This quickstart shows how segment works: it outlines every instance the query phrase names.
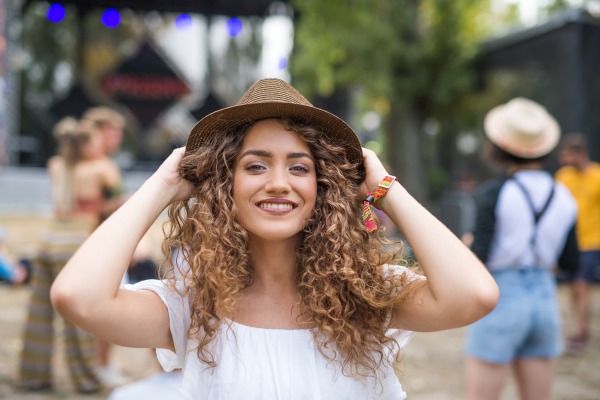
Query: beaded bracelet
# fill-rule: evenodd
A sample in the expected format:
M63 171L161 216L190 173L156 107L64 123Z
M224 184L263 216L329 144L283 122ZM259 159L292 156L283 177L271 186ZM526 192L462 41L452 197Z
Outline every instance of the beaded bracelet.
M375 193L371 192L368 192L368 195L363 202L362 218L367 230L367 232L371 232L377 228L375 221L372 214L371 205L377 208L375 202L386 195L393 182L398 180L395 176L386 175L379 184L377 189Z

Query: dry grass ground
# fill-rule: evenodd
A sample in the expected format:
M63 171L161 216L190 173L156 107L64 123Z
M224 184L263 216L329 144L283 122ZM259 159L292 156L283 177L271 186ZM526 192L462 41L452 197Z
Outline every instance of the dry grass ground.
M424 400L452 400L464 398L463 359L461 351L464 328L434 333L418 333L407 347L404 359L404 373L401 380L409 398ZM14 384L17 375L19 351L22 345L21 334L25 317L28 294L27 288L13 288L3 285L0 289L0 399L23 400L97 400L106 399L106 395L83 396L73 393L69 380L64 357L61 352L62 338L57 334L56 343L59 350L53 359L55 392L44 394L23 394L15 391ZM557 360L556 374L553 386L553 400L600 400L600 288L596 287L593 292L593 315L592 340L585 352L579 357L565 356ZM13 254L30 256L35 254L37 239L49 222L42 219L4 219L0 220L9 230L8 247ZM153 355L146 349L135 349L116 347L114 351L114 362L130 377L135 380L148 376L154 371ZM154 244L154 257L160 257L161 221L157 221L150 230L149 237ZM568 310L568 291L566 287L560 287L560 297L566 332L572 324ZM511 380L503 394L502 400L517 399L514 384ZM57 331L61 331L62 321L58 317L55 322Z

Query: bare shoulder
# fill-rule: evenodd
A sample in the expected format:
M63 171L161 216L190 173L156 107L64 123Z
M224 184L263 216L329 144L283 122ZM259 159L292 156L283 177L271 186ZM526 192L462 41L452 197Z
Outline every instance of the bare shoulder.
M63 157L56 155L50 158L47 163L47 168L52 171L57 170L55 169L61 168L64 163L64 161Z
M112 159L108 157L106 157L101 160L103 168L105 169L107 173L119 175L120 173L120 169L116 162Z
M48 160L47 165L47 170L49 175L52 179L58 175L64 168L65 163L63 157L59 156L53 156Z

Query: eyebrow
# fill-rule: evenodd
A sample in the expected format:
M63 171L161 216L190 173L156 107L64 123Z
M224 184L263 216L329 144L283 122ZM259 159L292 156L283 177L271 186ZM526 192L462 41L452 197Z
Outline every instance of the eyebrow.
M240 159L248 155L253 155L266 158L273 158L273 153L263 150L248 150L240 156ZM310 160L314 161L313 157L307 153L303 152L292 152L287 154L286 158L289 159L301 158L305 157L310 159Z
M248 150L239 157L240 159L248 155L255 155L261 157L269 158L273 158L273 154L271 152L263 150Z
M301 158L305 157L310 159L310 160L314 161L313 157L306 153L302 152L291 152L293 153L288 153L286 158L289 159Z

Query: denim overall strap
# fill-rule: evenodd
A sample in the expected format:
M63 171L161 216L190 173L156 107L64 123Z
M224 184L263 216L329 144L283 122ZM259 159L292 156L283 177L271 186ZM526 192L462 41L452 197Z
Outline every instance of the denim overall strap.
M515 182L522 192L534 216L534 227L532 236L530 240L530 245L533 252L535 256L535 266L540 268L540 261L536 246L536 240L538 229L538 225L540 220L548 208L554 196L555 188L553 183L550 194L546 202L540 211L536 211L533 202L529 193L525 187L520 181L513 177L511 180Z

